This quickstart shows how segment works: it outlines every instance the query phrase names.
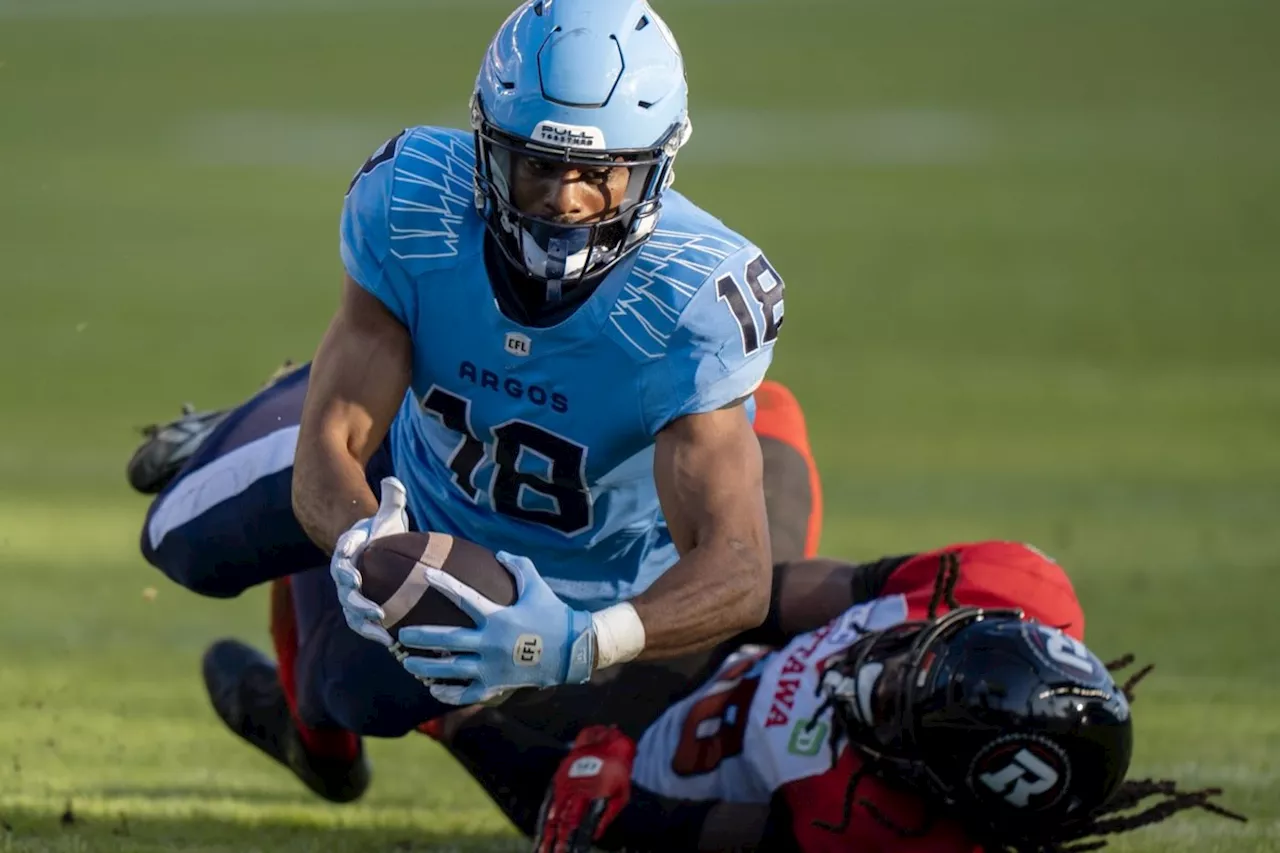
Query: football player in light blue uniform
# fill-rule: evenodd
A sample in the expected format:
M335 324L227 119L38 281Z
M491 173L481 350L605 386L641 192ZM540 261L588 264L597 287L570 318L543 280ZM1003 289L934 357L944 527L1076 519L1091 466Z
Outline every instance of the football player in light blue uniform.
M661 512L654 476L654 437L683 415L714 412L747 399L765 374L781 314L781 283L759 250L671 189L645 225L614 216L608 224L579 227L558 239L545 224L530 222L514 232L498 231L514 254L527 242L528 266L578 265L569 279L534 280L504 256L498 240L486 240L486 221L472 212L473 136L456 130L418 126L390 141L356 180L346 200L342 221L342 257L358 296L405 327L412 339L411 386L390 426L391 450L415 520L421 529L447 531L477 542L507 543L532 560L561 599L591 610L640 594L678 558ZM597 185L632 181L624 167L584 166L579 190L536 172L577 168L524 161L514 171L551 210L574 194L602 196ZM586 251L541 260L541 242L594 240L610 249L599 272L582 280ZM648 232L619 258L617 241L630 229ZM534 283L539 289L559 287L559 297L527 292ZM488 156L512 158L511 151L491 148ZM740 410L716 419L745 420ZM503 196L486 202L502 212ZM529 217L501 212L503 221Z
M452 653L441 661L410 657L405 666L421 678L467 680L467 690L434 686L435 697L466 704L518 687L584 682L598 665L689 651L759 623L767 603L768 549L757 444L743 402L762 381L781 318L782 283L758 249L668 189L675 155L690 133L682 59L670 32L647 4L638 0L528 2L508 18L486 56L471 105L475 133L415 127L384 145L361 169L349 190L341 224L347 280L343 303L316 357L294 465L294 503L301 523L320 545L334 547L333 573L353 629L389 644L379 610L360 595L355 559L373 537L406 527L404 497L420 527L450 532L502 550L522 590L518 603L500 609L431 578L483 623L477 630L404 628L400 643ZM386 491L398 523L375 525L375 498L365 483L364 462L388 428L399 482ZM532 643L537 662L520 664L516 643Z
M293 577L298 672L281 675L302 746L260 743L265 690L251 687L249 673L266 665L240 644L220 644L206 656L205 677L223 720L335 800L364 784L314 784L321 729L398 735L454 706L494 700L520 688L584 683L594 672L637 657L665 659L707 649L763 620L769 601L771 565L759 442L751 426L751 396L764 378L783 317L783 282L759 249L670 188L676 154L691 135L683 61L670 31L644 0L528 0L506 20L485 55L472 100L473 131L412 127L377 148L348 188L341 218L341 254L347 274L339 307L309 369L281 381L223 420L152 507L142 542L149 559L182 583L210 594L235 594L248 585L311 568L300 532L279 517L279 492L287 474L294 515L311 542L332 555L328 573ZM518 601L502 608L441 572L427 578L471 615L477 628L406 627L396 637L401 644L444 654L394 661L378 607L361 595L356 560L373 539L412 528L450 533L492 548L517 579ZM280 412L305 392L305 402L283 436ZM233 518L250 519L252 535L226 529ZM276 423L266 435L259 412L273 413Z

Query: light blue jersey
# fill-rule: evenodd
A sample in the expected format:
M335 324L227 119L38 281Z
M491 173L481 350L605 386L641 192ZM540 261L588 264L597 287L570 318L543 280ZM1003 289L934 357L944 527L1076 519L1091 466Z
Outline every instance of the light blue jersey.
M391 140L362 167L348 194L341 220L341 254L348 273L408 328L413 342L412 385L390 431L396 475L407 485L410 512L418 528L454 534L490 548L528 556L557 593L573 606L595 609L639 594L678 559L659 506L652 470L655 433L680 416L715 410L751 394L765 376L783 314L783 283L756 247L674 191L665 192L660 222L648 242L612 270L573 314L550 328L521 327L498 309L484 262L485 225L475 209L473 136L460 130L418 126Z

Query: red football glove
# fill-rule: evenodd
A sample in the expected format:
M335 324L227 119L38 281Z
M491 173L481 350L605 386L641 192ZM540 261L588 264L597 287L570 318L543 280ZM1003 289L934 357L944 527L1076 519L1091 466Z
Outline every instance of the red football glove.
M592 726L579 733L569 754L560 764L544 803L536 835L534 853L587 853L629 801L631 773L636 754L636 743L614 727Z

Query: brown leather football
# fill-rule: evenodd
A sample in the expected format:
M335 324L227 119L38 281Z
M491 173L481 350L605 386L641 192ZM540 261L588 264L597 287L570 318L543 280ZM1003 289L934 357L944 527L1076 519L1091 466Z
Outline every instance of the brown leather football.
M427 584L425 571L428 566L446 572L500 605L512 605L516 597L515 581L510 572L499 563L491 551L466 540L440 533L410 532L381 537L370 543L357 558L356 564L362 579L362 593L382 608L385 615L382 625L395 636L397 628L407 625L429 625L475 627L473 621L444 595Z
M512 605L516 598L515 580L489 550L466 540L440 533L409 532L381 537L371 542L357 558L356 565L362 577L362 593L385 611L382 624L392 635L394 642L390 650L401 661L410 656L437 657L433 652L406 648L399 643L397 628L408 625L475 627L473 620L442 593L428 585L425 572L427 567L439 569L457 578L499 605ZM451 680L439 680L439 684L459 684Z

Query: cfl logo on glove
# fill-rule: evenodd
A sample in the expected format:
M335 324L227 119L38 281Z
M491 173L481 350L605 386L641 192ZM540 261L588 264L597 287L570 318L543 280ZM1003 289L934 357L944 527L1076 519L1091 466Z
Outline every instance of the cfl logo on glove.
M522 634L517 638L513 652L513 660L516 665L526 667L537 666L541 660L543 652L543 641L540 635L532 634Z
M587 778L597 776L603 768L604 764L603 760L594 756L585 756L576 760L570 767L567 774L569 778Z

